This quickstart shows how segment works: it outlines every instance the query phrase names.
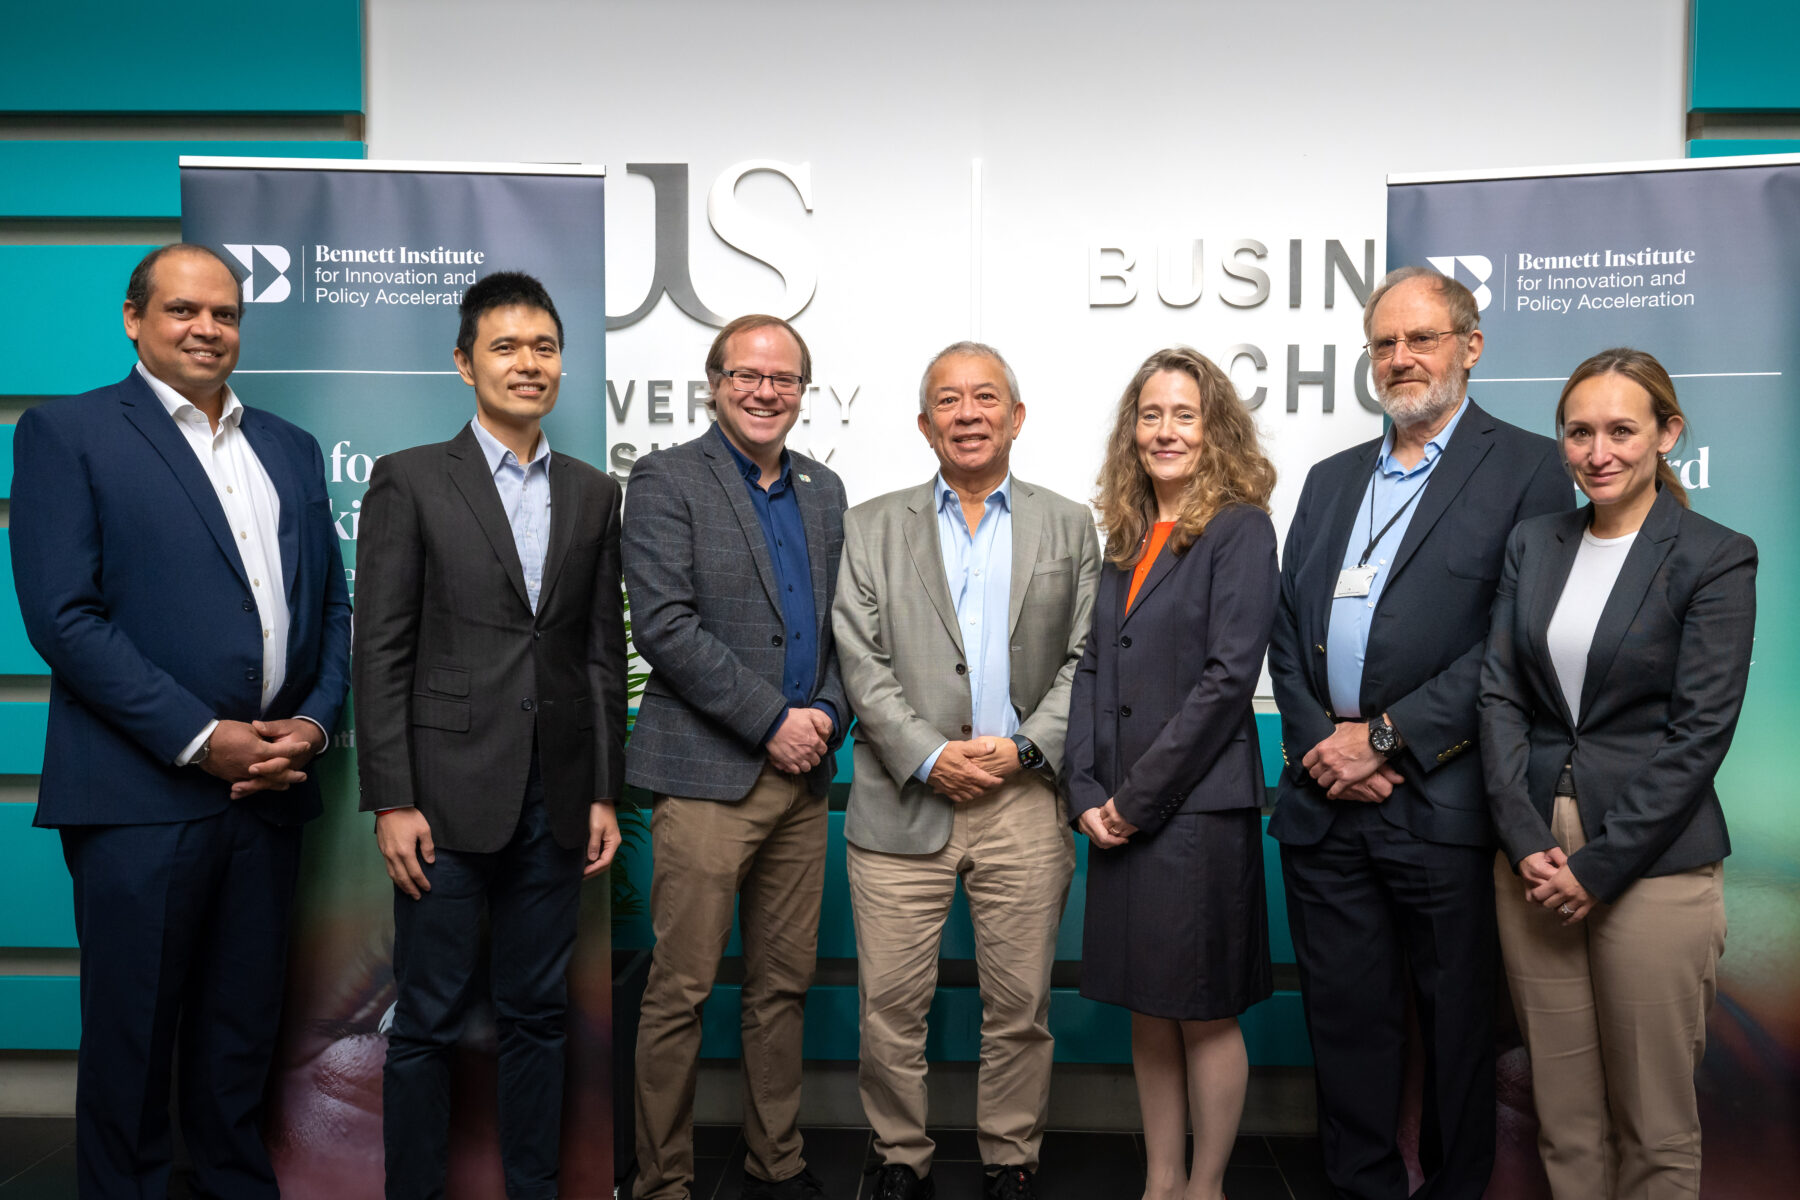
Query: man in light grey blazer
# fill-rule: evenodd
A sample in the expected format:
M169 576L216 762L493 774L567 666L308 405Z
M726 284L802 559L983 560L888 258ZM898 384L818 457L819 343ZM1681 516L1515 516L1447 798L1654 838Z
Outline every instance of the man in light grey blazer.
M941 464L933 481L858 505L845 517L845 552L833 617L847 697L859 721L846 831L861 992L861 1095L880 1162L874 1194L888 1200L925 1200L934 1194L926 1122L926 1015L935 991L940 934L960 875L970 902L984 1010L976 1121L989 1198L1030 1198L1046 1112L1053 1046L1047 1020L1055 941L1076 855L1054 785L1063 752L1072 680L1088 631L1100 560L1093 518L1088 508L1010 475L1010 448L1026 418L1013 372L992 347L961 341L932 359L921 382L919 427Z
M849 712L836 666L829 615L841 551L845 492L837 476L821 463L785 449L812 366L800 334L779 318L754 314L729 323L715 339L705 363L716 427L692 441L639 459L630 477L623 527L623 561L637 651L652 669L627 750L627 781L653 793L652 842L656 862L649 906L656 940L637 1041L636 1121L638 1200L686 1200L693 1184L692 1117L703 1004L710 993L736 912L743 938L742 1026L746 1155L741 1195L749 1200L812 1200L823 1193L803 1159L798 1125L804 1000L814 972L827 836L827 790Z

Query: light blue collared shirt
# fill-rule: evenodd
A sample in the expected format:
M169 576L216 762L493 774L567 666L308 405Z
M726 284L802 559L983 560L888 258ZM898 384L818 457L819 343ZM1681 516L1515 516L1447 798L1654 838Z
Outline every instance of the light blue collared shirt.
M939 539L947 585L955 610L966 659L967 677L971 691L973 736L1011 736L1019 727L1019 718L1010 701L1009 621L1012 550L1011 507L1011 475L986 498L984 514L972 535L968 528L958 496L939 474L934 483ZM926 782L943 749L940 745L914 773L918 780Z
M1370 481L1359 506L1341 566L1346 569L1358 566L1372 532L1377 531L1405 504L1407 510L1385 531L1370 552L1366 564L1376 570L1367 596L1333 598L1327 638L1328 689L1334 715L1340 719L1361 719L1361 689L1370 624L1388 576L1388 569L1421 502L1412 498L1422 491L1468 406L1467 397L1440 433L1426 443L1421 460L1408 470L1392 457L1394 434L1391 427L1386 434Z
M533 613L537 611L551 522L551 497L548 475L550 459L547 437L541 430L530 463L521 465L513 451L502 445L478 420L471 420L471 426L484 454L512 532Z

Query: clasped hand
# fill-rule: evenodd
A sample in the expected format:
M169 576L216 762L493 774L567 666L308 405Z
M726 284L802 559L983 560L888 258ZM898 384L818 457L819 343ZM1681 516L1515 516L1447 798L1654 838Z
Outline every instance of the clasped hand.
M770 762L779 771L789 774L803 774L813 769L826 756L833 723L826 713L816 708L789 708L780 725L765 745Z
M246 722L219 720L210 737L207 758L199 764L201 769L232 784L231 796L235 801L262 790L282 791L308 778L301 768L325 746L319 726L298 717L279 720Z
M928 777L928 785L954 802L961 803L979 798L998 786L1021 769L1017 745L1010 738L982 736L964 741L947 741Z
M1368 803L1380 803L1390 796L1395 785L1403 782L1403 777L1369 744L1367 723L1346 721L1336 726L1333 733L1309 750L1303 758L1302 765L1331 799L1347 799Z
M1585 920L1597 903L1575 877L1568 865L1568 855L1559 847L1554 847L1528 855L1519 864L1519 872L1525 883L1527 900L1562 914L1564 926ZM1564 905L1570 910L1563 913Z
M1126 844L1130 837L1139 832L1139 828L1124 819L1116 807L1115 798L1109 798L1104 806L1086 810L1079 815L1078 826L1094 845L1104 849L1114 848Z

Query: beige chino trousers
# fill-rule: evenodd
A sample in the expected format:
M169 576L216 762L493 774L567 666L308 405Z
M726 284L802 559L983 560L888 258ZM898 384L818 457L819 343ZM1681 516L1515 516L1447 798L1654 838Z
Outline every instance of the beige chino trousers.
M710 993L737 913L746 973L740 1001L747 1173L774 1182L794 1176L805 1166L797 1121L800 1099L804 1000L814 975L828 830L827 797L808 794L804 778L765 767L751 791L737 803L663 796L654 802L651 828L654 862L650 910L656 943L639 1019L636 1087L637 1200L686 1200L694 1179L692 1128L703 1005Z
M982 1016L977 1098L977 1143L984 1163L1036 1169L1046 1116L1054 1045L1048 1026L1051 974L1057 936L1075 862L1073 838L1052 785L1035 773L1021 772L984 798L957 806L949 842L933 855L897 855L848 846L848 869L857 938L861 1003L860 1094L881 1163L906 1165L923 1177L929 1170L935 1143L927 1136L926 1017L935 992L942 932L959 876L963 882L974 927Z
M1678 874L1638 879L1612 905L1597 904L1583 922L1565 927L1561 915L1525 899L1526 886L1501 853L1494 866L1499 934L1514 1005L1531 1060L1540 1150L1555 1200L1669 1200L1699 1196L1702 1145L1693 1076L1705 1049L1705 1019L1715 997L1717 964L1727 936L1720 862ZM1571 856L1587 842L1573 797L1556 797L1551 834Z

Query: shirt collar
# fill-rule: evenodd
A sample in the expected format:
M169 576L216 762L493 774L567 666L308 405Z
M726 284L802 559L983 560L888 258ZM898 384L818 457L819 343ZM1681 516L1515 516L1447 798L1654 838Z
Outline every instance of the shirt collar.
M1462 417L1466 413L1469 402L1465 394L1455 413L1442 430L1426 443L1421 461L1410 468L1405 467L1392 457L1394 441L1394 429L1390 426L1384 437L1378 459L1378 465L1383 474L1399 478L1403 478L1433 465L1446 447Z
M517 457L512 450L504 445L476 419L472 418L470 424L490 469L490 474L496 474L509 458L517 464ZM547 435L541 429L530 463L520 465L523 471L542 462L546 475L549 468L549 451Z
M761 468L738 449L724 433L721 427L715 424L713 430L734 459L738 469L745 479L754 485L760 486ZM780 454L776 484L784 484L788 482L791 466L790 455L784 447Z
M170 416L177 421L184 420L184 411L200 412L197 406L166 383L154 376L140 360L135 369L151 389ZM227 383L225 387L225 399L219 423L222 428L228 426L235 427L240 424L244 407Z
M940 472L934 478L934 493L937 511L942 512L947 505L961 503L956 491L948 485ZM1012 477L1009 472L1001 484L986 497L985 504L991 508L997 499L1001 508L1010 513L1011 505Z

